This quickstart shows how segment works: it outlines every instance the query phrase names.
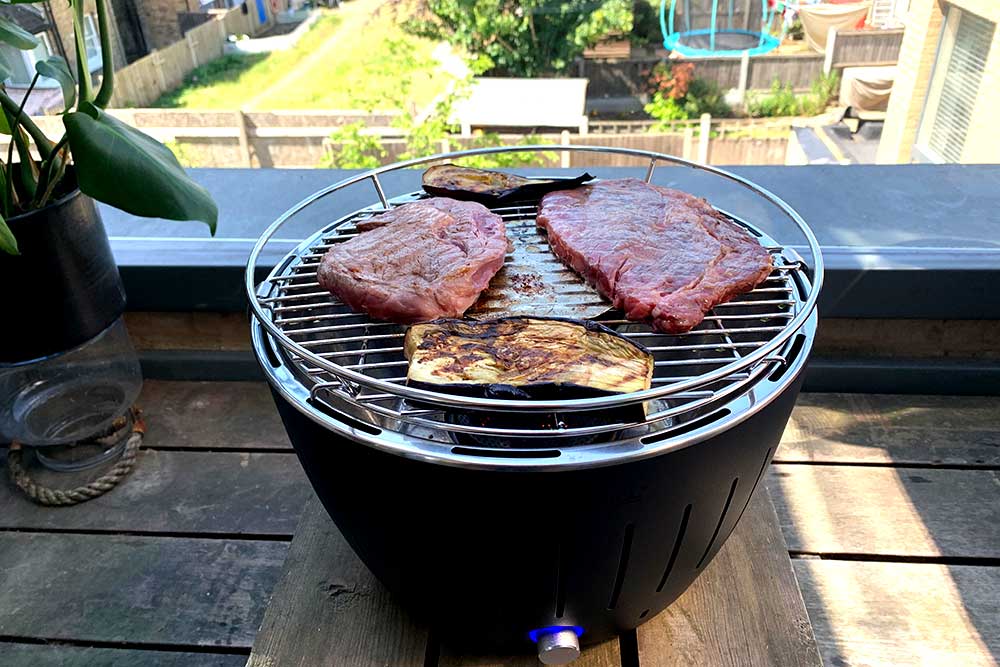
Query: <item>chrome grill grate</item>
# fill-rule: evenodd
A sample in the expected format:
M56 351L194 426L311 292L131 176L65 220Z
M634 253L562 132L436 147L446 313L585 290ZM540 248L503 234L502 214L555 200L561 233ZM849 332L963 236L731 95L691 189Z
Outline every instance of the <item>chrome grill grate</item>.
M494 209L505 221L513 247L501 272L468 315L478 317L524 314L593 318L640 343L653 353L655 361L653 388L662 395L643 402L646 418L566 427L566 412L586 412L586 401L574 401L556 411L524 401L506 402L522 405L492 408L456 405L455 396L422 391L419 400L405 394L407 362L402 351L406 326L374 321L347 308L319 286L314 272L327 248L358 235L355 224L385 209L370 207L339 220L312 238L257 290L257 300L272 323L295 346L281 345L303 383L311 389L311 396L368 423L434 440L465 435L480 438L475 445L517 446L519 438L567 439L620 432L632 435L650 433L700 416L721 402L745 392L782 360L780 353L765 357L743 370L712 379L704 376L747 357L786 331L804 300L800 259L733 216L728 216L752 231L774 256L775 270L756 290L715 308L695 330L682 334L663 334L644 324L628 321L550 252L544 235L535 226L536 203ZM527 426L486 426L455 418L455 408L548 412L547 428L539 428L535 419ZM530 298L510 299L512 285L529 273L536 291ZM415 200L420 194L412 193L386 203L391 206ZM671 389L682 385L696 385L677 391ZM494 443L481 438L504 438Z

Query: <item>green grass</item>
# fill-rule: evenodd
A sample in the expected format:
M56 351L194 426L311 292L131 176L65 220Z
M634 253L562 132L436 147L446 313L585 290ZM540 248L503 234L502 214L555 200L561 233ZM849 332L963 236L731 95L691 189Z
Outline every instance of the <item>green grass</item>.
M302 60L317 49L334 34L341 20L336 14L330 14L319 19L293 49L268 54L228 55L194 69L186 78L184 84L179 88L162 96L154 105L158 107L204 109L237 109L251 100L286 76Z
M251 108L262 110L293 109L323 109L406 110L423 108L445 89L449 77L431 55L436 45L433 41L405 33L389 12L371 18L362 28L338 32L341 17L335 13L322 17L292 50L262 55L241 56L230 55L197 68L188 76L182 87L161 97L155 106L198 109L237 109L253 101Z
M388 14L373 19L361 30L340 37L328 57L292 77L288 77L268 93L260 104L261 108L386 109L411 107L423 108L445 89L449 78L432 55L436 42L405 33ZM402 81L407 82L405 89L400 86Z

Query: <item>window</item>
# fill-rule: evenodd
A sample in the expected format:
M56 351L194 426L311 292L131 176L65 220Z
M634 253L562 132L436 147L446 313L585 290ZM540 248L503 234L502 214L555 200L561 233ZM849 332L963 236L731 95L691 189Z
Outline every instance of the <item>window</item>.
M949 7L918 137L918 150L934 162L960 162L969 126L974 112L981 81L996 25L989 21L955 7Z
M99 36L96 25L95 19L93 15L89 14L84 16L84 37L89 68L93 71L100 68L102 55Z
M24 51L5 45L0 48L0 53L12 71L9 81L12 86L25 87L29 85L35 73L35 62L46 58L52 53L48 35L44 33L39 33L34 36L39 40L38 46L30 51ZM49 87L49 79L39 79L38 87Z
M905 21L905 17L908 10L909 0L874 0L871 10L869 20L870 24L879 28L898 28L903 27Z

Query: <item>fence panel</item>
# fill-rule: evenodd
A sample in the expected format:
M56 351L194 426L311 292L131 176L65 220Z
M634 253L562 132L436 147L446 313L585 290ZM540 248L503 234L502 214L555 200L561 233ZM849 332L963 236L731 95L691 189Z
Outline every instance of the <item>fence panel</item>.
M583 137L571 135L570 144L576 144L645 150L680 156L683 153L683 134L653 134L643 133L638 134L604 135L590 135ZM620 154L584 153L570 153L571 158L570 163L572 167L589 167L594 166L629 167L644 166L647 160Z
M901 28L897 30L874 30L846 31L838 32L835 40L832 59L832 63L834 67L895 64L898 60L904 32Z
M190 48L193 53L198 65L204 64L223 56L223 43L218 26L214 20L187 32L185 38L190 44Z
M823 68L823 55L811 54L781 55L768 55L749 59L749 68L747 90L762 90L769 89L776 78L783 84L790 84L793 89L808 89L812 82L821 75Z
M116 89L111 101L112 107L142 107L149 106L164 93L177 87L194 67L215 60L223 54L224 44L229 34L255 34L258 30L258 21L250 14L243 14L239 7L225 12L213 12L213 19L189 31L184 39L138 60L116 72Z

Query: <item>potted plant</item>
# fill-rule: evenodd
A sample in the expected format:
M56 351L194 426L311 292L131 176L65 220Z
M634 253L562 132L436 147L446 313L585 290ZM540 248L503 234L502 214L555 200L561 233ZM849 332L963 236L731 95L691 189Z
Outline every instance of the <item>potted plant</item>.
M36 72L24 100L17 103L0 83L0 131L11 136L9 152L0 158L0 284L4 285L2 344L0 348L0 438L36 446L72 443L99 435L131 408L141 385L138 363L121 319L125 303L124 291L94 199L138 216L205 221L214 235L218 212L210 195L187 176L174 155L158 141L110 116L105 110L113 94L114 76L107 0L96 0L97 25L102 52L99 85L93 83L84 40L83 0L71 0L76 55L75 77L68 63L57 55L36 63ZM63 136L54 142L43 133L23 110L40 77L57 80L64 97ZM0 16L0 42L26 51L38 45L36 37ZM0 60L0 79L7 80L12 70Z

